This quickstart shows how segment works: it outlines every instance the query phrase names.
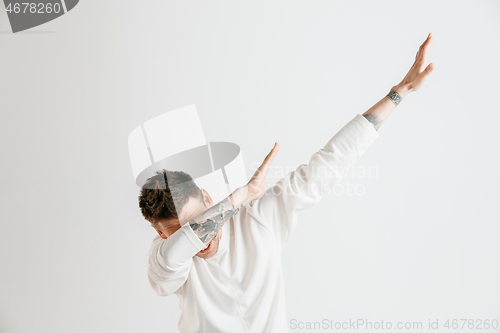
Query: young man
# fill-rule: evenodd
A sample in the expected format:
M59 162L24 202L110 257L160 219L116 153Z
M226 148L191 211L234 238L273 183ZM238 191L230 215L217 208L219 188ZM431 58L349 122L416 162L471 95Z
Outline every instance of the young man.
M420 47L413 65L403 80L391 89L389 93L361 116L357 115L349 122L321 149L312 155L308 163L302 165L268 189L265 178L279 147L276 143L248 184L238 189L225 199L215 205L206 190L198 188L190 176L183 172L162 170L148 180L142 188L139 203L143 215L157 231L149 251L148 274L150 284L159 296L178 295L181 312L179 323L179 332L231 332L288 332L285 305L284 285L281 262L281 255L287 241L297 222L297 213L318 203L322 197L322 188L333 186L341 181L348 169L371 145L378 136L377 130L406 95L420 88L434 67L432 63L425 67L428 50L433 38L430 33L426 40Z

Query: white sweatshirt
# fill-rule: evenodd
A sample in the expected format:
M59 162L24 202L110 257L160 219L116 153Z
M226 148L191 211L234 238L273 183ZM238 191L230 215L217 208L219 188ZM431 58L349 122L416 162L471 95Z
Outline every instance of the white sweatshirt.
M373 125L365 118L358 114L330 139L324 147L312 155L308 163L300 166L267 190L261 199L250 202L224 224L218 251L212 258L204 259L194 256L205 247L187 223L166 240L157 235L153 240L148 255L148 278L155 292L161 296L178 295L181 312L178 326L181 333L202 332L212 333L221 332L233 333L244 332L273 333L288 332L285 302L285 291L281 259L282 251L297 223L297 213L318 203L325 193L325 185L331 188L341 181L348 169L370 146L379 135Z

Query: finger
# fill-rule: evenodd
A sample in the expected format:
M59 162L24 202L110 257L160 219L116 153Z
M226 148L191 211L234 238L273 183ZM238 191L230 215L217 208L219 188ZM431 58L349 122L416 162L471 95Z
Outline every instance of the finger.
M269 169L279 149L279 144L276 142L273 148L270 152L266 157L261 165L257 170L255 174L256 177L261 177L261 178L266 176Z
M419 50L421 60L426 64L428 51L433 39L431 34L430 32L427 38L421 46Z
M270 152L266 157L263 162L260 168L259 169L263 168L262 169L262 170L267 169L265 170L269 169L269 168L273 161L279 149L279 145L276 141L275 144L273 148Z
M416 54L416 58L423 54L423 51L428 43L432 40L430 32L426 39L420 46Z

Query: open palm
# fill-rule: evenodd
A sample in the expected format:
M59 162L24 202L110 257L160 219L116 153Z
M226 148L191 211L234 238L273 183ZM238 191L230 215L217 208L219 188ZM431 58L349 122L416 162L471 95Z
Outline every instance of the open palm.
M250 180L247 185L249 193L251 200L259 199L263 196L266 189L268 185L265 179L268 173L268 171L279 149L279 144L276 142L273 148L270 152L266 157L260 167L256 171Z
M400 84L406 86L408 86L411 91L417 91L423 84L427 78L434 68L433 62L426 66L428 55L429 48L432 42L433 37L431 32L428 36L424 42L419 48L416 55L414 63Z

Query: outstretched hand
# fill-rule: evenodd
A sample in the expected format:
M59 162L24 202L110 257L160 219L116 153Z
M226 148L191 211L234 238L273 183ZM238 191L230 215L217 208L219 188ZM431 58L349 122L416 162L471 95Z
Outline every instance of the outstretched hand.
M265 180L269 169L279 149L279 144L276 142L273 148L270 152L266 157L260 167L256 171L246 186L247 186L249 192L249 196L251 200L259 199L263 196L268 184Z
M433 62L426 66L429 48L432 42L433 38L432 33L429 33L428 37L420 47L416 54L415 61L414 63L404 78L398 86L403 86L408 87L409 91L417 91L423 84L429 75L433 70L435 66L434 66Z

